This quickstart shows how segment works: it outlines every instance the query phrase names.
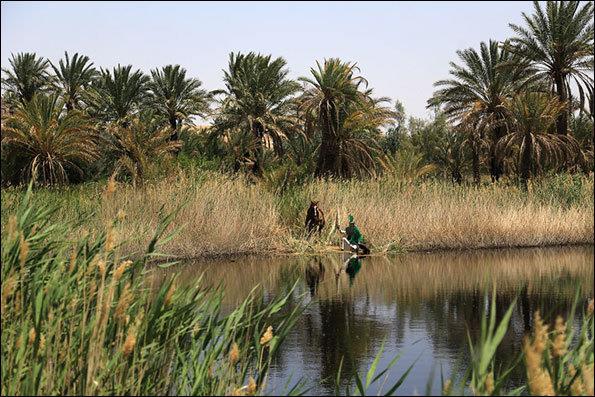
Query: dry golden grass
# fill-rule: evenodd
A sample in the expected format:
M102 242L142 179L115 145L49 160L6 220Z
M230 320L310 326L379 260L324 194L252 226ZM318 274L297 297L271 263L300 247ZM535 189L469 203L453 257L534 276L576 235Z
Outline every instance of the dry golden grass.
M116 218L122 220L113 230L114 243L128 241L122 250L131 251L145 247L157 226L161 207L166 214L181 204L185 204L173 221L172 228L181 228L180 234L160 248L162 252L184 258L249 253L323 251L338 243L339 235L330 233L337 213L343 227L350 212L375 252L410 250L463 249L581 244L593 244L593 177L581 177L578 189L575 184L558 183L552 193L550 185L536 186L526 193L513 186L491 185L479 188L454 186L444 182L411 183L389 178L368 181L334 182L317 181L276 196L263 184L250 184L240 178L230 178L217 173L188 174L181 173L136 189L129 185L118 184L112 194L104 196L105 183L65 189L37 190L34 200L60 203L59 218L76 220L86 211L95 211L95 215L84 221L74 234L91 233L105 229L107 223ZM323 238L306 240L302 224L310 199L320 200L320 207L326 212L327 224ZM2 215L10 215L22 194L21 190L8 189L2 193Z
M387 249L392 243L410 250L540 246L566 244L593 243L593 201L584 205L564 208L551 204L545 205L532 201L530 191L528 199L514 187L489 186L478 189L454 187L447 184L422 184L418 186L391 186L388 182L357 182L344 186L319 182L308 185L309 196L317 198L333 219L337 210L343 223L348 213L352 213L365 236L376 247Z

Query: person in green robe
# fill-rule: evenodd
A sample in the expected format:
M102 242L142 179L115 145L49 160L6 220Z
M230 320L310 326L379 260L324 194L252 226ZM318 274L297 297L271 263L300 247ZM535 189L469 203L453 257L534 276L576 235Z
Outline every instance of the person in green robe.
M362 234L359 229L356 225L353 216L349 214L348 219L349 225L344 231L339 229L341 233L346 236L342 238L343 248L345 250L350 249L356 252L360 251L364 254L369 254L369 250L365 244L364 246L364 239Z

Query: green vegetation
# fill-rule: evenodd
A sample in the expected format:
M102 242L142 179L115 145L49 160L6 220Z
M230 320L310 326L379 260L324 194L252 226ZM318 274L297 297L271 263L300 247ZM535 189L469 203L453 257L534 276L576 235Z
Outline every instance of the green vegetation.
M99 237L79 236L72 241L66 238L71 222L51 222L56 207L35 204L29 191L2 234L2 383L2 395L69 394L135 394L251 395L264 393L271 363L299 314L301 305L288 305L288 294L265 304L254 292L229 312L222 312L221 290L201 287L201 280L190 282L168 276L155 288L143 273L147 261L158 254L154 251L176 233L165 234L172 213L161 219L143 256L135 261L121 255L123 241L116 239L116 225L126 220L113 219ZM525 337L522 351L512 363L496 363L494 354L508 327L514 303L498 318L496 307L496 292L492 291L488 316L483 309L478 340L469 339L471 362L466 372L442 381L442 395L460 394L493 395L529 393L533 395L593 395L593 299L574 324L577 299L566 320L558 317L551 332L538 313L534 314L532 334ZM373 385L388 395L396 392L415 367L415 361L397 378L388 379L390 369L400 360L398 355L382 371L378 367L382 353L381 349L364 377L354 367L346 393L363 395ZM525 374L520 387L511 390L507 382L512 370L521 364ZM300 393L308 384L302 380L283 392L290 394ZM336 394L342 393L339 387L343 365L336 368ZM109 190L104 193L107 200L114 192ZM432 393L430 381L426 394ZM343 360L350 360L348 351Z
M538 2L532 15L523 15L525 26L510 25L515 35L509 40L481 42L478 49L470 48L457 52L461 63L451 63L450 78L436 82L437 89L427 105L436 112L431 120L408 119L399 100L391 107L389 98L377 98L355 62L332 58L318 62L309 74L295 81L289 78L285 58L270 55L231 53L224 77L225 89L207 92L198 78L190 77L180 65L168 65L146 74L130 65L97 70L88 57L77 54L59 61L57 66L33 53L14 54L7 69L3 69L2 117L2 185L6 187L32 181L39 184L60 184L102 180L116 173L118 179L137 185L194 165L231 174L244 173L256 183L273 183L278 193L316 178L349 179L381 178L398 172L405 180L445 177L460 185L470 179L479 186L485 173L496 183L504 179L516 181L526 188L529 180L553 173L593 172L593 3L549 1L544 9ZM64 154L56 148L54 129L75 124L79 132L69 135L69 147ZM23 115L38 113L39 103L55 102L54 110L24 123ZM155 139L145 148L143 142L155 134ZM171 145L163 141L168 129ZM15 139L14 130L22 131Z
M95 394L138 395L188 394L221 395L247 390L252 394L264 387L270 362L298 314L297 309L281 317L275 315L284 305L286 298L280 298L266 304L254 293L229 313L221 313L221 290L202 287L200 282L178 286L177 277L170 277L154 291L143 274L146 261L157 254L153 250L170 237L163 235L169 216L162 218L142 258L133 261L122 255L112 229L118 221L114 219L99 236L67 240L68 222L49 222L57 207L34 205L27 194L15 214L10 217L8 230L2 232L2 395Z
M152 260L252 253L322 251L337 242L329 227L315 239L307 239L303 227L304 212L311 199L319 201L329 224L352 212L377 253L417 250L593 244L593 146L593 2L548 2L544 10L538 2L523 26L510 25L516 36L502 42L491 41L458 52L460 63L451 63L450 79L439 81L427 107L435 112L429 120L408 117L401 102L377 97L355 62L333 58L318 61L307 76L290 80L286 60L272 55L231 53L223 90L207 91L179 65L168 65L147 74L128 65L97 69L87 56L67 53L56 65L32 52L13 55L8 68L2 70L1 178L2 278L2 395L71 394L150 394L251 395L264 392L270 364L299 313L287 305L288 295L270 302L253 293L230 312L221 310L222 291L168 278L155 291L143 275ZM535 314L533 335L527 338L517 363L526 367L525 387L507 391L508 363L494 363L494 352L509 324L510 308L496 325L495 304L492 300L489 317L482 311L481 338L470 342L471 364L466 377L443 382L443 393L510 394L593 394L593 301L576 327L573 311L550 332ZM363 394L371 384L385 380L376 359L365 378L353 373L358 393ZM414 364L385 390L392 394L414 368Z

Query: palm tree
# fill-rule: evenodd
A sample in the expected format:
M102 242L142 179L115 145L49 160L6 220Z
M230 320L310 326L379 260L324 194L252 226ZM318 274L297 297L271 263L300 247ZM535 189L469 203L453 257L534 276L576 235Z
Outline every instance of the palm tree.
M585 90L589 93L593 93L594 39L593 15L593 2L584 2L582 6L579 1L548 1L544 11L538 2L534 0L534 14L530 16L523 13L523 19L528 27L523 27L513 24L509 25L517 35L509 41L511 50L528 59L537 69L536 77L540 77L549 82L561 102L565 104L566 110L559 114L556 123L557 134L567 134L571 89L571 81L578 87L581 107L585 100Z
M463 173L465 166L465 149L467 137L464 133L454 128L450 127L447 131L442 140L435 146L434 151L436 160L435 164L438 168L450 174L452 182L460 185L463 181Z
M375 176L388 167L387 158L380 144L383 135L381 128L392 124L395 117L395 111L385 104L391 101L387 98L372 98L372 89L365 91L367 100L359 103L353 103L345 109L346 111L341 113L339 120L340 127L338 131L339 149L339 166L334 175L346 178L370 176Z
M120 124L114 124L110 130L114 139L113 143L116 153L116 174L124 173L130 177L134 185L142 184L146 178L148 173L155 162L166 157L170 154L174 153L179 149L181 145L180 141L172 141L169 126L165 126L153 117L154 115L143 112L142 116L132 118L127 126L123 126Z
M229 70L224 72L225 89L213 93L225 95L214 124L216 129L222 133L228 133L232 131L245 131L251 134L253 139L251 150L254 162L253 171L255 175L262 175L263 145L266 138L270 138L275 153L280 156L283 154L283 140L291 133L298 133L293 96L299 89L299 84L287 77L286 61L281 57L274 59L269 55L265 56L251 52L247 55L231 53L229 59Z
M461 65L451 62L451 79L437 81L434 85L439 88L428 101L428 107L442 106L445 113L452 121L460 122L465 119L468 126L472 124L480 130L480 136L487 135L491 141L490 146L489 161L490 173L493 181L498 181L503 172L501 156L495 151L496 144L506 133L504 102L519 92L531 81L532 71L519 57L512 54L507 49L500 49L497 41L490 40L488 44L481 42L479 52L472 48L456 52L463 64ZM515 67L501 67L506 64L511 64Z
M558 114L564 110L566 104L546 93L534 92L526 92L518 95L505 103L510 123L510 133L501 139L498 143L498 147L506 154L516 156L518 160L518 171L522 185L526 188L530 177L536 174L547 164L556 165L575 155L580 149L577 142L572 137L553 133Z
M320 133L320 145L316 170L316 176L329 176L350 177L356 174L375 174L378 159L382 158L381 149L377 143L380 136L380 128L390 123L396 114L384 105L386 98L375 100L371 97L373 91L366 89L367 81L362 77L354 74L359 71L357 65L332 58L324 61L323 66L317 61L317 69L311 68L312 78L303 77L299 79L307 85L300 101L299 110L303 113L306 123L306 130L309 135Z
M21 180L32 180L37 183L46 184L63 183L69 181L69 175L74 172L82 176L84 172L84 166L99 158L98 135L90 119L77 110L63 114L64 103L55 94L50 96L36 94L30 101L19 105L14 114L7 119L2 131L3 155L5 150L13 160Z
M4 98L12 98L22 103L31 101L34 95L38 92L46 91L49 87L50 79L48 72L49 61L41 57L38 58L35 53L18 53L15 57L14 53L9 61L11 69L1 68L6 77L2 79L2 84L6 94L9 94ZM15 103L10 105L17 105Z
M179 132L183 122L189 120L194 116L204 116L209 109L210 95L204 90L199 87L203 84L199 79L190 78L186 78L186 70L178 65L168 65L159 70L151 70L152 79L149 84L149 88L151 93L151 103L154 108L168 120L172 131L171 140L178 140Z
M93 79L97 74L97 70L95 69L87 56L80 56L76 52L71 60L69 56L65 51L65 60L59 60L59 68L50 63L56 76L56 84L64 99L67 111L72 110L76 108L80 108L81 96L82 91L86 89L91 83Z
M133 72L131 64L123 67L119 65L111 71L101 69L101 75L89 92L90 113L96 116L104 122L117 122L124 126L127 126L131 117L139 112L148 95L147 91L149 78L139 70Z

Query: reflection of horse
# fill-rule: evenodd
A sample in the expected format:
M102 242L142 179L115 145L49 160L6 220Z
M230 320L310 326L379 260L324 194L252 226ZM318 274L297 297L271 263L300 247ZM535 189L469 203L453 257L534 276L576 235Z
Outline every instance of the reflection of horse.
M309 236L314 230L318 229L319 234L320 234L325 224L325 220L323 211L318 207L318 201L311 201L310 206L308 209L305 223L305 227L307 228Z
M320 258L315 258L309 262L306 268L305 275L305 279L309 289L312 297L316 294L318 287L319 283L324 279L325 269Z

